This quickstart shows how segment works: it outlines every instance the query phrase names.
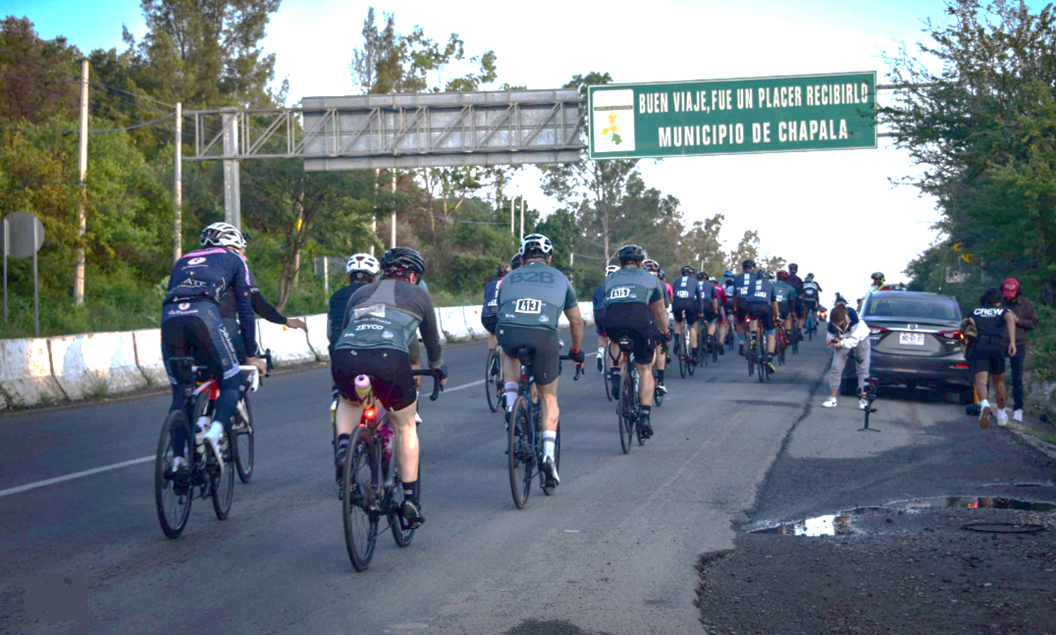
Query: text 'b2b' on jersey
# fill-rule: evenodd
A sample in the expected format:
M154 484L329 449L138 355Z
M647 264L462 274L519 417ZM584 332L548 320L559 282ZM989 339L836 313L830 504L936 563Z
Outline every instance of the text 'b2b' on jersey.
M498 293L498 325L541 329L557 331L560 313L577 305L578 300L575 291L563 273L556 269L539 262L532 262L522 266L504 277Z
M604 303L606 308L617 304L632 303L640 303L649 305L656 301L662 300L666 291L662 290L658 278L644 269L631 267L620 269L605 279Z

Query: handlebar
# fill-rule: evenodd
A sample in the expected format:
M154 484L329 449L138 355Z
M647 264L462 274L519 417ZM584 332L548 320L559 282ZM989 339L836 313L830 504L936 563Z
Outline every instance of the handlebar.
M439 370L411 370L411 376L432 376L434 380L433 390L429 400L436 401L443 390L443 387L441 383L441 376Z
M574 381L578 381L581 374L584 374L583 368L580 364L576 363L575 365L576 369L574 377ZM559 356L559 360L572 360L571 354L567 355L563 355Z

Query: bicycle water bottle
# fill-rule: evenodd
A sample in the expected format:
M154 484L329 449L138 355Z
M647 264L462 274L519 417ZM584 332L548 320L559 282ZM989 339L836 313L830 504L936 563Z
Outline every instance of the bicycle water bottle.
M354 381L355 391L360 402L365 401L369 394L371 389L371 383L369 377L365 375L357 375Z
M387 423L378 428L378 434L381 436L385 455L386 462L391 458L394 431Z

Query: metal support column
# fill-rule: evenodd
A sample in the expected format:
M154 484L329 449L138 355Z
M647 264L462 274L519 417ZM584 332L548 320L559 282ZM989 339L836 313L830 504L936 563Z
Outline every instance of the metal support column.
M241 230L240 193L240 181L239 160L235 157L239 156L238 112L236 108L225 108L220 110L223 114L223 158L225 221Z

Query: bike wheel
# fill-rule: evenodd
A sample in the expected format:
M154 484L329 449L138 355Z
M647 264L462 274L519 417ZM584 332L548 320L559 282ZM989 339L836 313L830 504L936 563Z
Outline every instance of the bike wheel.
M792 345L792 350L793 354L798 354L799 347L799 343L801 336L798 329L798 324L795 333L793 334Z
M190 477L178 479L174 479L171 474L171 466L175 457L174 432L182 427L186 441L183 453L185 457L189 454L193 455L193 437L186 415L183 411L174 411L169 414L163 426L159 440L156 462L155 477L155 493L157 516L162 529L166 536L171 539L179 537L186 525L193 500L193 486Z
M391 490L389 499L390 503L387 518L389 522L394 540L401 549L410 545L414 537L415 529L404 529L401 523L400 510L404 501L404 492L397 465L393 461L393 468L395 473L394 484ZM421 462L419 460L417 487L420 501L422 481L421 476Z
M749 338L745 346L745 354L748 364L748 373L751 378L755 373L754 363L755 349L755 342Z
M554 453L555 465L560 475L561 439L560 422L558 422L557 435L555 441ZM541 481L541 487L545 495L550 496L556 487L547 487L545 477L540 471Z
M230 436L230 426L224 426L224 435L220 441L220 447L222 466L207 448L208 459L206 465L211 484L211 496L215 515L220 520L225 520L229 515L233 500L235 468L232 452L232 440Z
M489 409L493 412L498 412L500 408L499 393L496 389L497 378L499 373L497 372L498 360L497 351L491 350L488 355L485 372L485 388Z
M251 405L247 395L243 395L242 400L245 410L245 417L240 411L236 411L229 441L233 441L232 448L235 463L240 480L245 484L250 482L253 473L254 457L254 435Z
M611 372L612 368L609 354L608 354L607 350L604 355L603 387L605 391L608 401L613 401L613 398L611 386Z
M350 439L345 461L342 502L346 546L352 564L356 571L365 571L369 565L376 545L381 485L380 452L372 434L367 427L358 426Z
M715 336L708 335L708 346L711 353L711 359L712 363L717 363L719 354L718 350L721 345L715 338Z
M636 403L637 399L637 391L634 385L630 363L623 379L618 410L618 423L621 445L624 454L629 454L631 447L632 437L634 433L637 415Z
M509 472L511 492L515 505L518 509L522 509L526 506L530 495L533 472L536 457L534 443L531 431L531 415L528 402L522 394L515 401L508 431L508 446Z
M692 358L690 355L691 351L689 349L687 344L687 364L689 375L692 376L695 372L697 366L702 355L700 348L701 348L701 341L702 340L698 339L698 345L696 349L691 352L697 353L698 363L696 364L692 362ZM705 357L705 364L707 364L707 361Z

